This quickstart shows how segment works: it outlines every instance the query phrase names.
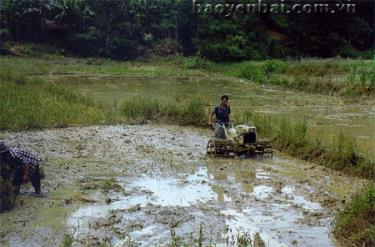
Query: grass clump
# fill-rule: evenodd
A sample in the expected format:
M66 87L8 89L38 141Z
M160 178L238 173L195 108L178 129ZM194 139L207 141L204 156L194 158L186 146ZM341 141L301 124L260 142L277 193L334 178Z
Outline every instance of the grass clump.
M0 71L0 107L2 110L0 113L0 129L29 129L38 128L61 127L72 125L94 124L104 122L108 116L104 111L103 107L95 104L89 99L60 86L49 83L40 79L30 79L23 73L10 69L8 72L6 68L1 68Z
M179 123L183 125L187 125L204 126L207 120L206 113L204 107L204 103L201 101L197 99L191 99L184 105L179 109Z
M78 95L60 87L43 83L28 82L22 85L12 82L6 82L0 84L0 97L1 99L0 106L2 110L0 114L1 121L0 125L0 129L29 129L36 128L63 127L71 125L90 124L99 123L106 120L106 115L103 110L88 101L87 99L79 97Z
M199 57L188 57L174 56L162 58L158 57L148 60L133 62L122 62L105 59L92 58L84 59L62 57L55 52L47 56L19 57L4 56L0 59L1 64L0 73L10 73L17 78L18 71L23 71L26 75L37 74L62 73L87 74L128 75L174 76L208 75L206 74L231 76L247 79L259 84L275 85L291 89L302 90L307 92L343 96L355 99L362 96L370 97L375 95L374 75L375 71L375 62L370 60L326 59L277 60L277 59L261 61L249 61L230 63L217 63L209 62Z
M100 180L100 182L99 186L102 190L107 191L122 191L123 189L121 185L113 178L108 178L110 179L104 179Z
M362 246L369 247L375 245L375 185L373 184L364 188L361 192L356 195L353 199L337 217L334 232L335 236L345 244L350 244L356 246Z
M290 120L289 118L280 116L274 117L264 114L249 112L244 112L240 118L241 122L249 122L255 125L260 136L267 136L271 138L274 147L290 155L306 160L311 161L330 168L362 177L371 179L375 178L375 162L369 158L360 154L354 137L346 136L341 133L328 144L324 145L321 142L322 136L319 135L313 136L308 135L308 125L304 119Z
M146 120L156 120L160 115L160 111L161 111L160 107L161 105L159 101L155 99L140 98L134 97L132 99L126 100L123 102L120 108L127 118L131 119Z
M209 67L209 62L200 57L189 57L184 59L184 67L188 69L208 69Z
M375 96L375 61L367 61L345 60L338 59L334 60L320 60L308 59L306 60L292 60L288 61L278 60L254 61L248 61L237 63L221 63L211 64L208 69L210 72L247 79L256 83L281 86L290 89L294 89L301 90L312 93L333 94L340 96L347 96L353 98L357 98L363 96Z
M61 247L72 247L75 241L74 237L74 233L66 233L65 235L64 233L62 244L61 242Z
M366 86L370 86L374 87L375 85L375 68L374 64L366 64L362 62L362 63L352 68L350 68L350 72L347 78L348 83L352 82L356 84Z
M350 96L357 95L365 95L370 96L375 94L375 65L373 64L367 64L362 62L362 63L356 66L350 68L349 73L346 78L347 89L345 93Z
M164 102L158 99L134 97L124 101L120 107L120 111L127 119L129 121L137 123L146 123L149 121L159 123L170 123L184 125L204 126L206 119L206 113L204 107L204 103L198 99L193 99L183 102Z
M266 247L266 245L259 232L256 232L252 237L250 233L244 232L242 233L238 233L237 235L233 236L229 239L227 241L228 246L232 246L251 247Z
M264 62L247 62L240 65L238 76L255 82L261 84L274 84L275 81L272 78L274 74L280 74L285 72L289 65L285 62L280 60L267 60Z

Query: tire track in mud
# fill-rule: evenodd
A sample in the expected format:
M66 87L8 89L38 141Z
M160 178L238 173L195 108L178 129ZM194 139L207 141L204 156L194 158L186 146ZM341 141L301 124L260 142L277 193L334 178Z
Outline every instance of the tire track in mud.
M42 242L46 246L61 241L63 234L68 231L74 231L77 246L91 246L106 241L115 246L122 246L132 241L143 246L169 243L172 228L185 244L197 241L201 225L206 243L212 242L226 246L236 245L236 237L239 233L252 235L258 231L268 246L334 246L335 242L330 233L333 216L346 200L364 181L351 179L320 167L280 154L271 159L250 159L246 160L212 159L205 157L205 149L210 133L204 130L174 126L157 126L149 125L135 126L117 125L16 132L1 132L0 137L12 146L20 146L35 152L48 159L45 165L47 178L42 183L46 193L44 198L30 198L30 188L26 187L19 199L23 204L16 207L13 211L0 216L2 222L27 222L26 226L16 223L1 232L0 242L12 246L20 246L36 236L38 245ZM50 222L56 208L67 209L56 217L57 222ZM42 212L34 212L35 207L43 208ZM22 235L23 239L17 238L17 232Z

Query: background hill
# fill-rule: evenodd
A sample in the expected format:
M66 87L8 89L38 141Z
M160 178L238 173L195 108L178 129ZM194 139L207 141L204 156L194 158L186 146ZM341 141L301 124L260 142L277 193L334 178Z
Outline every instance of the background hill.
M117 59L133 59L156 55L171 55L175 54L196 55L215 61L234 61L254 59L297 57L330 57L334 56L372 58L374 46L374 1L321 1L300 1L262 0L260 7L258 1L226 1L227 5L218 6L224 1L158 0L120 0L103 0L99 1L85 0L0 0L1 45L6 41L23 42L47 43L80 56L99 56ZM281 4L288 9L298 5L295 11L288 13L281 11ZM271 11L270 4L276 4L277 9ZM246 8L252 3L257 5L252 9ZM237 8L241 3L244 8Z

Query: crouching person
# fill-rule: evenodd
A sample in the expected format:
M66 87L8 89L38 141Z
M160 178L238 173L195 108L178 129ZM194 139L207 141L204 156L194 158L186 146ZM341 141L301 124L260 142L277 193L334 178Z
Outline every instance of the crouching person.
M41 159L34 155L24 150L16 148L9 148L2 142L0 142L0 169L7 167L12 171L0 174L4 179L8 179L12 180L12 183L15 188L15 193L19 195L21 184L26 183L30 181L35 190L35 194L41 196L41 178L40 169L39 165L41 161Z

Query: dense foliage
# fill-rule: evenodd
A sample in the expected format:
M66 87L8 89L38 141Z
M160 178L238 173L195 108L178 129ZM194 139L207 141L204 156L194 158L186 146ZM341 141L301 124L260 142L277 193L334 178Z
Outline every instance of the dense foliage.
M192 10L198 4L221 2L212 0L202 0L196 1L186 0L43 0L0 0L0 44L3 45L5 41L47 43L75 53L81 56L100 56L118 59L132 59L152 54L163 55L177 54L192 55L198 54L208 59L219 61L289 57L313 56L322 57L340 56L345 57L371 57L374 43L374 1L350 1L356 4L355 12L338 11L337 13L288 13L252 12L246 13L234 12L230 14ZM348 1L338 0L332 1L316 0L308 2L333 4L340 3L347 4ZM270 0L262 0L265 2L290 4L301 3L299 0L286 1ZM239 0L234 3L250 3L254 0Z

